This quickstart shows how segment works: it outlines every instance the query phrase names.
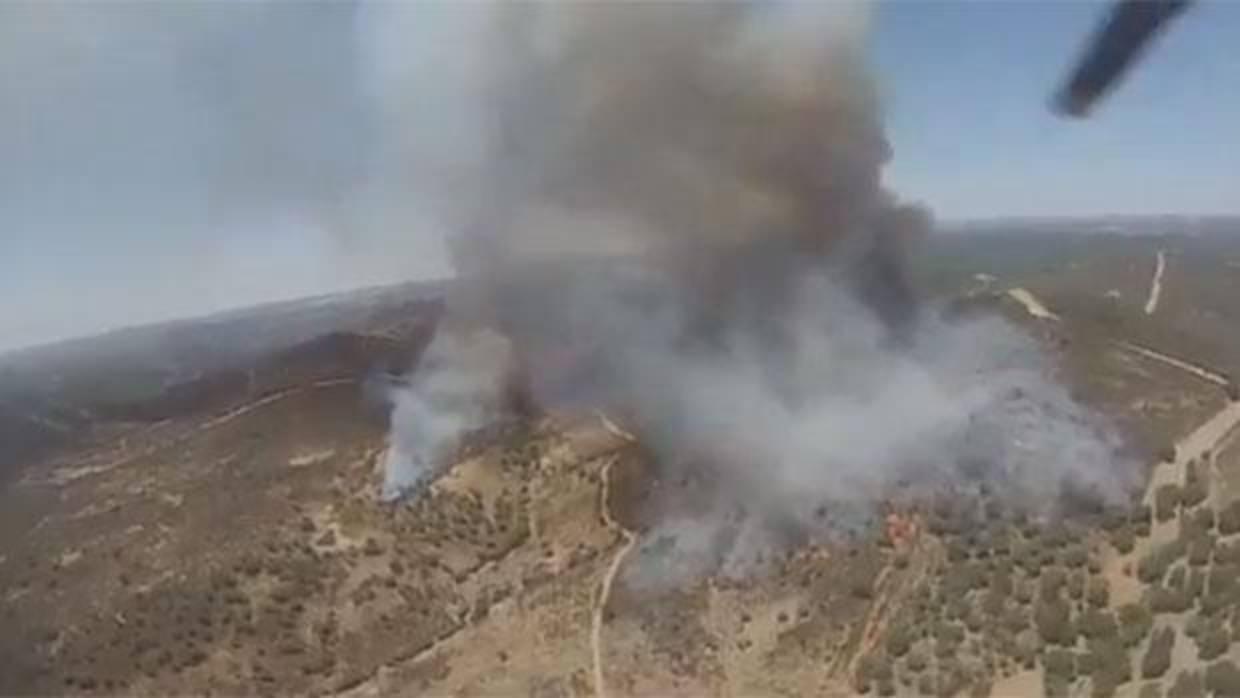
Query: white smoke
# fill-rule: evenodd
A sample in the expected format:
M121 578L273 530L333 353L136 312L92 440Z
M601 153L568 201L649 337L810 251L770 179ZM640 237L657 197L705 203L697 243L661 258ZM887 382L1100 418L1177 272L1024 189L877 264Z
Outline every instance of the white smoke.
M812 513L829 503L834 517L866 509L902 483L984 482L1014 497L1051 498L1066 481L1115 495L1127 484L1113 457L1116 441L1055 382L1034 343L997 319L952 320L917 304L903 276L903 250L927 228L927 216L881 188L881 169L889 155L864 57L865 7L850 3L521 3L470 6L445 18L417 65L394 78L393 121L410 120L400 156L414 161L410 183L450 231L462 287L451 313L494 325L508 335L534 398L545 404L599 404L624 416L664 469L705 468L712 476L694 513L670 502L665 524L694 542L688 565L717 540L733 547L725 557L738 565L770 533L759 525L807 529ZM451 426L473 422L420 400L393 420L394 453L405 459L428 443L415 419ZM749 523L727 536L739 507ZM425 123L451 123L448 140ZM466 136L469 148L444 148Z
M390 390L392 431L389 447L384 457L381 499L391 501L414 491L432 477L453 451L462 435L493 420L500 410L510 352L509 342L492 332L480 331L440 331L425 350L417 370L405 385Z

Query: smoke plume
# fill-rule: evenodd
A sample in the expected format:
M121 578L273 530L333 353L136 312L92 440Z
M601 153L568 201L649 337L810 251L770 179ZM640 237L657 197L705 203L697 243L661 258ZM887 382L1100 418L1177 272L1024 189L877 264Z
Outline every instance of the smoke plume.
M864 511L900 483L984 482L1015 497L1048 497L1067 480L1112 495L1123 490L1110 435L1055 382L1034 343L998 319L953 320L917 303L904 276L904 250L928 228L928 215L882 188L880 173L889 156L874 87L864 63L866 10L855 3L514 3L455 12L430 51L446 63L448 85L427 92L425 80L410 79L394 114L416 105L469 134L469 148L447 152L435 133L416 128L404 141L404 155L417 160L416 187L448 230L462 286L449 309L457 318L498 327L511 341L533 400L546 406L600 405L627 421L665 469L696 468L710 471L710 501L695 515L669 510L665 525L688 541L714 541L722 523L739 508L763 526L734 536L732 556L740 560L772 531L800 527L827 503L834 513ZM437 405L414 398L418 410L397 410L393 424L394 460L411 457L408 435Z

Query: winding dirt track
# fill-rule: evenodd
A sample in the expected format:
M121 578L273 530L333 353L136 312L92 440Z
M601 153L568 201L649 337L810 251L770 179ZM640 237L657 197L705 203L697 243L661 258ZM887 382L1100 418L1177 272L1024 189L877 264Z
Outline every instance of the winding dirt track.
M1157 256L1156 267L1152 278L1150 290L1144 310L1145 314L1151 315L1156 311L1159 301L1161 293L1163 276L1165 271L1166 262L1164 250L1159 250Z
M613 559L601 583L599 593L592 612L591 643L593 663L593 675L595 695L601 698L606 697L605 677L601 636L605 610L614 580L624 560L635 544L637 539L636 535L622 526L612 517L609 506L610 482L611 469L617 461L613 459L606 464L601 472L600 509L604 524L610 529L618 532L624 542ZM635 441L633 436L618 427L601 412L598 415L603 425L609 432L630 442Z

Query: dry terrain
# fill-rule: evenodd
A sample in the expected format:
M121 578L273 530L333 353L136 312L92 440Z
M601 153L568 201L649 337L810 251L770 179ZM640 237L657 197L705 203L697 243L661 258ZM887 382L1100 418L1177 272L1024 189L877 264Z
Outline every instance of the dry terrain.
M1044 345L1073 395L1108 416L1124 434L1145 486L1121 507L1087 502L1048 517L1003 506L981 494L894 498L860 530L775 551L749 574L678 574L677 542L651 523L654 501L692 511L708 481L668 476L615 417L588 411L506 419L469 435L456 457L421 493L390 504L377 499L387 430L385 409L373 396L374 376L414 366L439 312L435 303L396 302L367 321L257 347L227 365L166 369L135 391L125 380L146 375L132 367L73 371L19 362L8 375L23 386L6 394L0 427L32 437L7 450L0 504L0 694L452 695L619 696L656 695L1240 695L1240 538L1240 408L1220 353L1232 330L1190 334L1223 310L1216 296L1195 316L1186 308L1231 278L1182 280L1197 242L1161 237L1067 245L1020 268L977 252L977 263L927 273L944 293L1008 317ZM105 401L85 387L99 371L113 377ZM37 391L55 375L75 376L72 389ZM660 573L684 583L650 587Z

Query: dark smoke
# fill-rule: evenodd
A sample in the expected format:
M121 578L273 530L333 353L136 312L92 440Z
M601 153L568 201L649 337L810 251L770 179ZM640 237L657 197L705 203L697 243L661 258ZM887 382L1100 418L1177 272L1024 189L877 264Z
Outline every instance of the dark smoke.
M1055 382L1031 342L998 320L946 321L931 307L921 307L904 272L904 250L928 228L928 214L901 202L880 183L889 154L871 78L864 66L865 9L852 3L522 3L475 7L452 25L460 81L435 98L433 89L418 103L466 118L476 129L468 155L436 158L435 134L416 131L409 141L432 179L424 188L452 238L462 289L450 308L459 320L491 324L509 337L534 400L545 406L602 406L627 421L665 468L707 467L715 484L706 516L669 511L663 525L704 541L741 505L753 521L796 525L829 501L840 511L864 511L898 482L987 478L1015 497L1049 496L1068 478L1113 494L1122 488L1112 460L1113 444ZM771 535L764 524L730 537L734 562ZM397 443L412 428L398 417L392 426Z

